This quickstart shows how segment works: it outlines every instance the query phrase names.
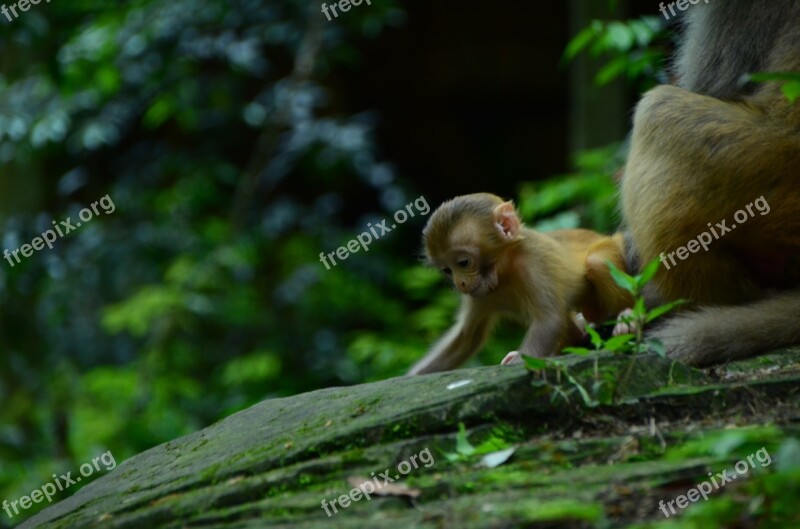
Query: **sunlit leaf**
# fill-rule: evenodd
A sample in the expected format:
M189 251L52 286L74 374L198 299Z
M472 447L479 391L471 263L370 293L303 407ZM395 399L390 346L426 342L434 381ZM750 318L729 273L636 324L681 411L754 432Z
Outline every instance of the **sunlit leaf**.
M520 355L527 368L534 371L537 371L548 368L550 366L549 362L545 359L534 357L527 355Z
M647 312L646 323L648 323L670 312L679 306L688 302L685 300L677 300L675 301L655 308Z
M616 352L620 350L636 337L632 334L623 334L611 338L604 343L603 348L609 351Z
M619 269L609 260L606 262L611 275L616 284L629 292L634 293L638 290L638 283L636 279Z
M661 265L659 258L656 258L650 262L645 266L641 272L637 277L637 285L639 289L641 289L654 278L659 269Z
M596 349L598 349L602 346L603 342L602 338L596 330L592 326L587 326L585 329L590 337L591 342Z

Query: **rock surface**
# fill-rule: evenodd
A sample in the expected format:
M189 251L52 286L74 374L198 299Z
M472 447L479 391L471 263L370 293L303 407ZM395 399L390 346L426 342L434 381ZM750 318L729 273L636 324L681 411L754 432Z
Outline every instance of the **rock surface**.
M198 432L154 448L119 464L116 469L22 524L20 528L203 528L207 529L284 528L342 528L625 527L634 522L665 520L658 502L677 497L708 473L728 467L739 458L686 450L680 458L674 452L692 441L739 429L758 442L761 437L791 437L799 434L800 349L733 364L710 372L698 372L655 356L627 357L565 357L562 367L532 373L519 366L466 369L442 374L399 378L347 388L332 388L261 403ZM360 483L378 481L375 494L351 503L339 499ZM504 451L489 458L487 466L481 463L484 453Z

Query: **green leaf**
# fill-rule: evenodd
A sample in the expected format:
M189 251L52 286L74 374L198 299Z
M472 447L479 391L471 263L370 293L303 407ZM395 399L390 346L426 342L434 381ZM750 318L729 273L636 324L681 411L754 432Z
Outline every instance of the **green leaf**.
M587 355L593 353L594 351L586 348L578 347L566 347L562 349L562 353L570 354Z
M556 402L557 398L560 397L566 402L569 402L569 394L563 390L560 386L552 386L553 393L551 397L551 402Z
M620 56L612 59L604 66L600 69L595 78L595 84L600 87L605 86L615 80L627 71L628 59L626 56Z
M656 258L646 265L640 274L636 278L638 287L640 291L644 286L652 280L658 271L660 266L660 259Z
M565 371L565 374L570 382L580 394L584 402L587 406L594 407L599 403L593 399L591 397L583 386L571 375Z
M603 344L603 340L596 330L590 326L586 326L586 330L590 337L591 342L596 349L600 349Z
M765 82L780 81L786 82L781 88L785 97L793 104L800 98L800 72L761 72L749 75L749 80L761 83Z
M800 97L800 81L793 81L785 84L782 88L783 93L790 103L794 104Z
M617 336L613 337L605 342L604 349L613 352L617 352L625 346L627 346L630 341L636 337L632 334L624 334Z
M456 453L447 452L443 452L444 457L448 460L447 461L452 463L457 462L463 457Z
M605 37L605 44L608 49L614 49L621 52L627 52L632 48L636 41L636 36L633 30L625 23L617 21L612 21L608 25Z
M575 385L583 400L586 405L592 407L596 406L599 403L593 399L591 397L586 390L582 385L576 383Z
M528 355L521 355L523 361L528 369L534 371L539 371L547 368L550 366L549 362L545 359L527 356Z
M649 25L642 20L632 20L629 22L629 26L636 38L637 44L641 47L647 46L653 39L657 32L652 29Z
M606 261L612 277L619 286L631 293L636 294L638 285L637 279L620 270L610 261Z
M645 301L643 297L637 297L633 309L633 316L631 317L631 321L636 322L646 317L647 311L645 305Z
M668 313L677 307L688 302L682 299L655 308L648 312L645 322L648 323Z
M494 431L493 431L491 436L475 448L475 455L481 455L488 454L509 448L509 444Z
M562 59L562 63L570 62L581 52L587 48L597 37L599 33L598 28L599 21L594 21L596 22L581 31L571 39L566 48Z
M456 436L456 452L463 456L469 456L473 454L477 449L468 441L468 437L464 423L459 423L459 431Z
M783 81L800 81L800 72L761 72L748 75L750 80L756 82Z

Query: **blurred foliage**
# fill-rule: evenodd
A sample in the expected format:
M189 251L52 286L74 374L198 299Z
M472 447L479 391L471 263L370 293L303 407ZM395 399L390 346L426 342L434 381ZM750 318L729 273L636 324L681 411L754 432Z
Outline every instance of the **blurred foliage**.
M731 457L731 466L727 468L731 477L738 474L732 467L735 460L747 462L748 455L753 462L749 465L746 479L725 485L725 492L691 504L672 519L631 525L631 529L689 529L757 527L767 529L781 529L799 526L800 518L796 508L796 501L800 491L800 441L792 437L782 438L781 431L767 427L750 430L738 430L689 443L667 455L676 458L684 458L699 455L713 455L717 457ZM709 479L706 475L696 477L698 484ZM758 453L758 460L752 456ZM664 501L672 499L665 496Z
M0 496L14 499L47 481L53 472L71 470L109 448L120 461L151 446L195 430L262 399L402 370L428 339L403 332L405 314L400 273L408 259L392 251L392 238L375 242L368 256L327 272L316 257L353 237L353 231L409 202L410 189L380 157L372 137L376 119L372 114L341 115L326 84L337 69L358 68L358 45L403 22L403 12L394 1L354 10L335 24L328 24L313 5L299 1L176 0L170 1L44 3L0 30L4 66L0 82L0 202L4 249L14 250L60 220L108 193L117 208L18 265L0 267L0 350L5 368L0 373ZM343 354L368 329L392 329L406 353L385 365L361 368L360 358ZM415 239L420 226L409 222L405 229Z
M640 19L621 21L609 21L595 20L571 39L564 53L563 61L567 62L573 60L580 52L587 52L593 57L605 56L608 60L596 75L595 81L598 86L605 86L621 76L637 84L641 91L651 88L658 82L666 82L662 65L666 55L662 43L667 33L663 19L657 16L647 16Z
M328 24L315 5L297 0L139 0L127 3L97 0L40 4L0 30L3 66L0 84L0 218L3 249L15 249L107 193L117 208L13 267L0 260L0 400L0 497L14 499L48 482L53 473L71 471L108 449L118 462L155 445L196 430L262 399L401 374L451 322L458 300L435 272L415 265L413 254L423 220L419 218L371 245L370 250L326 271L318 253L332 251L421 194L382 157L373 138L379 117L363 109L345 109L333 89L338 71L360 68L359 46L404 21L404 12L394 0L356 9ZM526 218L542 229L580 225L610 231L616 228L614 178L621 163L615 146L577 156L575 172L542 184L522 186L518 202ZM649 75L657 66L657 55L636 56L656 31L645 24L630 44L618 35L614 50L639 65L624 71ZM508 328L483 353L483 361L496 361L518 342L521 330Z
M613 232L619 224L615 178L620 172L624 164L624 154L619 145L612 145L605 148L579 153L574 160L576 171L566 175L555 176L543 183L528 183L522 184L519 195L519 206L521 214L526 220L533 221L533 228L545 231L560 229L569 229L588 226L606 233Z

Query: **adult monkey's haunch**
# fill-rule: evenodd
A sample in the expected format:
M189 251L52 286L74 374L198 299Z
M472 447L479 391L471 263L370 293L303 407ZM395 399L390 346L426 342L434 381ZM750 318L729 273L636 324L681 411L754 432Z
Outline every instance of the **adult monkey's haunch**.
M682 267L660 271L655 280L660 293L668 299L688 298L702 308L676 316L654 331L672 357L699 366L748 356L779 347L800 344L800 291L797 279L797 258L800 253L800 103L792 106L782 94L778 83L744 84L742 78L747 73L800 71L800 0L717 0L691 7L687 14L683 43L677 63L678 86L661 86L644 95L635 113L631 150L622 186L623 213L641 262L648 262L666 250L677 248L707 229L707 223L731 216L757 196L764 195L771 207L770 214L737 227L708 251L692 255Z

